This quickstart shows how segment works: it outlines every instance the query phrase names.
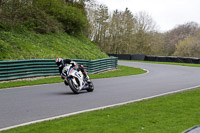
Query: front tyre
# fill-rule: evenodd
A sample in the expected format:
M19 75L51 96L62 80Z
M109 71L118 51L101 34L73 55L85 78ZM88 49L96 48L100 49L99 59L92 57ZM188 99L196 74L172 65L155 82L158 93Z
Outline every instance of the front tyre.
M75 94L79 94L80 90L79 91L78 86L76 86L72 80L69 80L69 86L71 89Z
M89 92L93 92L94 90L94 86L92 82L92 81L87 84L89 84L89 88L86 90Z

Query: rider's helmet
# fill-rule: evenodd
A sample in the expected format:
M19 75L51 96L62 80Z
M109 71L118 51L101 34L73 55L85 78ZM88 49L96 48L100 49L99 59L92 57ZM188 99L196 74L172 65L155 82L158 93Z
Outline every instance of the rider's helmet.
M57 66L60 66L63 60L62 58L57 58L56 61Z

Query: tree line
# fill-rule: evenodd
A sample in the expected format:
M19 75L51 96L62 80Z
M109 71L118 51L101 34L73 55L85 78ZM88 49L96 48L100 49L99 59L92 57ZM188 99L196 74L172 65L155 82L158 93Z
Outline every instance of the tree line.
M147 12L143 12L133 13L127 8L123 11L116 10L111 13L106 5L99 4L92 0L0 0L0 30L14 30L20 32L26 31L26 30L42 34L51 33L66 33L74 35L78 35L79 34L87 36L90 40L96 43L102 51L112 54L143 54L152 55L175 56L179 56L200 57L200 29L199 24L193 22L189 22L175 27L171 30L163 33L159 32L156 23Z
M107 53L118 54L143 54L152 55L175 56L200 57L200 38L199 40L200 33L200 29L199 24L193 22L189 22L175 27L171 30L163 33L159 32L156 24L150 15L146 12L141 12L133 14L127 7L124 11L115 10L114 12L109 12L108 7L105 5L99 4L91 0L87 6L88 20L89 24L88 29L88 38L98 44L101 49Z

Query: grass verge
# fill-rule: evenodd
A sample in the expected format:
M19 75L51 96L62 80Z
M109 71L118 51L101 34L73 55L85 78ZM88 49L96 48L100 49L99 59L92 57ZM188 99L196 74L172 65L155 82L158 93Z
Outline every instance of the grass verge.
M156 98L151 99L133 103L111 108L90 112L59 119L34 124L6 131L1 132L3 133L41 133L53 133L57 132L62 133L130 133L180 133L193 126L200 124L200 88L188 91Z
M1 31L0 29L0 60L5 60L3 61L12 60L37 59L55 59L58 57L73 59L86 59L91 60L98 59L107 58L108 56L98 48L98 46L85 37L83 36L72 36L65 33L55 34L39 34L27 31L21 32L20 33L13 31Z
M98 74L89 74L89 77L92 79L105 78L118 77L122 76L135 75L144 73L147 72L139 68L136 68L124 66L118 66L119 69L112 71L107 72ZM63 81L60 77L59 75L58 77L54 77L46 78L30 81L25 80L21 81L12 81L5 83L0 83L0 88L8 88L12 87L27 86L32 85L45 84L56 83L63 82Z
M121 61L125 61L136 62L149 63L161 64L174 65L186 66L195 67L200 67L200 64L184 63L180 63L168 62L162 62L148 61L143 61L129 60L119 60Z

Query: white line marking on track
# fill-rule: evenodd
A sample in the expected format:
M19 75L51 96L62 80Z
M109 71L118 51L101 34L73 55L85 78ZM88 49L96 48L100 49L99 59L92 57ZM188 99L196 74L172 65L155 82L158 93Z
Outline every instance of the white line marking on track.
M116 104L104 106L91 109L75 112L61 115L57 116L44 119L33 121L17 125L4 128L0 129L0 131L8 130L10 129L19 127L28 125L41 122L45 121L52 120L56 119L70 116L79 114L83 113L88 112L99 110L112 107L119 106L127 104L136 102L144 100L146 100L162 96L176 93L184 91L189 90L200 87L200 85L192 87L191 87L179 90L169 92L165 93L152 96L139 99L129 101Z

